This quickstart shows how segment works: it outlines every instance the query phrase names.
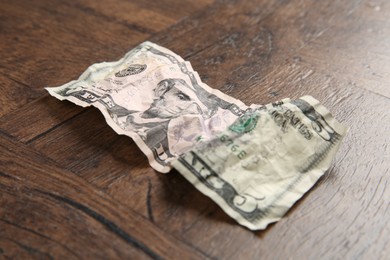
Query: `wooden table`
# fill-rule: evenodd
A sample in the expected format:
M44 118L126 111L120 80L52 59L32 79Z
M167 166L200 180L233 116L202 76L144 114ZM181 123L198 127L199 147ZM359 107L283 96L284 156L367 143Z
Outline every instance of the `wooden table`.
M326 1L304 0L183 1L165 0L161 1L25 0L5 0L0 3L0 150L0 257L20 259L32 258L41 259L116 259L162 258L173 259L207 258L228 259L390 259L390 209L389 167L390 151L390 0L358 0ZM315 186L288 213L282 220L263 231L252 232L240 226L208 198L204 196L175 171L165 175L155 172L131 139L114 133L97 109L83 109L68 102L61 102L49 96L43 87L60 85L78 77L92 63L115 60L144 40L150 40L168 48L190 61L207 84L245 102L265 104L286 97L296 98L305 95L311 95L322 101L343 124L351 128L331 167Z

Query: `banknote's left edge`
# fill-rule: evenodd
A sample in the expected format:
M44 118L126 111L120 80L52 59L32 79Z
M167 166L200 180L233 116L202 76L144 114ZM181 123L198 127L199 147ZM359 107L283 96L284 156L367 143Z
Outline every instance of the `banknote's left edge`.
M98 108L103 115L107 124L118 134L127 136L133 139L133 140L141 150L146 156L150 165L157 171L161 173L168 173L171 169L170 165L163 166L154 160L154 156L152 152L145 144L141 138L135 133L125 131L116 125L111 119L110 115L105 111L104 106L99 103L94 103L92 106ZM45 88L49 93L51 95L57 98L62 101L68 100L80 106L85 107L91 106L92 105L81 101L73 96L68 96L65 98L62 96L57 94L54 90L65 87L67 84L60 87L49 88ZM73 82L67 83L69 84L74 83Z
M52 96L62 101L68 100L82 107L88 107L92 105L84 102L81 102L80 100L72 96L69 96L65 97L61 95L57 94L55 90L58 90L68 85L73 84L77 81L75 80L59 87L45 87L45 90L47 90L51 96Z

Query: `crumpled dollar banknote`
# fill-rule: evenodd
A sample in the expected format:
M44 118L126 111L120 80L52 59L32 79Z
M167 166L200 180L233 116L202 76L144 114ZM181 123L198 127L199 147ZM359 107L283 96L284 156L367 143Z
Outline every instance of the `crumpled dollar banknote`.
M219 133L212 139L206 142L200 142L189 151L183 154L177 159L171 162L174 167L199 190L213 200L230 216L242 225L252 230L264 229L268 224L279 220L298 199L313 186L329 167L347 129L332 117L328 110L312 97L307 96L286 103L282 102L269 105L253 110L249 110L224 131Z
M61 100L68 100L80 106L94 106L102 112L107 122L117 133L131 137L147 157L151 166L159 172L168 172L173 166L198 189L217 203L229 215L241 224L253 230L264 229L267 225L280 219L286 212L305 192L309 190L328 168L347 130L332 117L328 110L312 97L307 96L291 101L287 99L264 106L254 104L250 106L204 84L189 63L171 51L150 42L145 42L130 51L120 60L113 62L105 62L92 65L77 79L61 86L47 89L51 95Z
M147 157L151 166L159 172L168 172L171 168L168 162L193 147L201 139L206 141L231 124L249 108L244 103L206 85L201 80L190 64L171 51L150 42L145 42L130 51L121 59L115 62L105 62L92 65L76 80L55 88L46 88L51 95L61 100L68 100L80 106L93 106L98 108L103 114L107 122L117 133L131 137Z

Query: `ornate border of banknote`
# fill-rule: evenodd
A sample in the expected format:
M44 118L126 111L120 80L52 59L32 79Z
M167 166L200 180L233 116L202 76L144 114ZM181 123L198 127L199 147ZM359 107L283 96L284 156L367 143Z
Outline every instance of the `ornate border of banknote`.
M55 88L47 88L50 94L61 100L68 100L81 106L95 106L102 112L107 122L117 133L131 137L147 157L151 166L158 171L166 173L174 167L198 189L213 200L229 215L241 224L253 230L264 229L267 225L280 219L287 211L305 192L309 190L328 168L347 130L332 117L328 110L312 97L307 96L291 101L287 99L268 105L255 105L247 106L242 102L208 86L200 80L198 73L192 69L191 64L169 50L149 42L144 42L129 52L121 59L115 62L105 62L92 65L76 80Z

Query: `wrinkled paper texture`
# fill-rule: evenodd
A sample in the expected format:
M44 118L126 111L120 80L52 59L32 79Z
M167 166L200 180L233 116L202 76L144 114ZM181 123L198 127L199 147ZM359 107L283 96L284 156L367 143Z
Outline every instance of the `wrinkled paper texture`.
M326 108L309 95L293 101L264 106L253 111L249 111L241 117L225 131L217 134L214 138L206 142L202 142L172 162L173 166L199 190L212 199L229 215L242 225L252 230L264 229L267 225L280 219L294 203L308 191L330 166L332 160L347 130L334 119Z
M168 172L171 168L168 162L179 155L193 147L200 139L207 140L231 124L249 108L244 103L204 84L188 62L169 50L150 42L145 42L130 51L121 59L115 62L105 62L92 65L76 80L55 88L46 88L51 95L61 100L68 100L83 107L92 105L98 108L103 114L107 122L117 133L131 137L147 157L151 166L156 170L162 172Z
M287 99L265 106L255 105L247 106L242 102L204 84L188 62L169 50L149 42L145 42L130 51L121 59L115 62L105 62L92 65L76 80L55 88L47 88L50 94L61 100L67 100L84 107L93 105L102 112L107 122L117 133L131 137L147 157L151 166L159 172L168 172L173 166L198 189L213 200L229 215L243 225L253 230L264 229L268 224L279 220L296 201L307 192L328 168L347 130L337 122L319 102L310 96L291 101Z

